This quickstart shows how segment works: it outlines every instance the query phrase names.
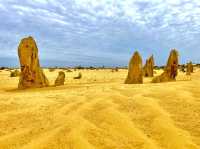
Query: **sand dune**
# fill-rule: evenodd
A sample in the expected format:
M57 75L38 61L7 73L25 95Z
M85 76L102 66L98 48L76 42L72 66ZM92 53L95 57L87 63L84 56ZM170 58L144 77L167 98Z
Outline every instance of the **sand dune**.
M77 75L79 71L66 72L66 81L64 86L56 87L50 87L38 89L17 90L18 78L9 78L10 71L0 71L0 149L200 149L200 71L197 70L191 77L181 73L178 75L177 82L150 84L151 78L144 78L144 84L138 84L128 85L123 83L127 74L127 70L119 70L119 72L111 72L111 70L81 70L83 78L79 80L74 80L73 77ZM59 70L52 72L45 70L45 74L49 78L50 84L53 84Z

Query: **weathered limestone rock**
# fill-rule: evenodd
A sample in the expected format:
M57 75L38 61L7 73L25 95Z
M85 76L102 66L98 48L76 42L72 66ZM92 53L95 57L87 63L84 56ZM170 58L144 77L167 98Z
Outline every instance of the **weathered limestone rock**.
M147 58L146 63L143 69L143 75L146 77L153 77L154 71L153 73L154 65L154 59L153 55L148 59Z
M189 74L193 73L193 65L191 61L188 63L187 62L186 71L186 75L191 75Z
M57 69L54 68L49 68L49 72L53 72Z
M32 37L29 37L22 39L19 45L18 49L18 53L21 69L21 73L18 86L19 89L37 87L44 87L49 85L49 83L40 66L38 55L38 49L35 41Z
M170 53L170 55L168 59L167 65L164 69L164 71L161 75L154 78L153 77L152 83L166 82L171 81L175 81L176 79L177 74L178 76L178 54L177 50L173 49L172 49Z
M69 69L65 69L66 72L71 72L73 71Z
M59 86L64 85L65 79L65 73L62 71L61 70L58 74L58 76L55 81L55 86Z
M78 76L74 77L74 79L81 79L82 78L82 74L83 73L79 72Z
M130 60L128 68L128 73L127 77L125 81L125 84L142 84L143 82L143 76L142 63L142 59L138 52L136 51Z
M10 76L11 77L16 77L20 76L20 71L18 70L13 70L15 71L11 71Z
M118 72L119 71L118 67L114 67L116 68L112 68L111 71L112 72Z
M185 73L185 65L183 64L184 65L180 65L180 67L179 67L181 72Z

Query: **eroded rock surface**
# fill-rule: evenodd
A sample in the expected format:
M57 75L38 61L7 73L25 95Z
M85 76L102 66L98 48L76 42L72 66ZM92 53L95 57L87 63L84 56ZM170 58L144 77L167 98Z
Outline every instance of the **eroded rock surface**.
M143 82L143 76L142 63L142 59L139 53L139 52L136 51L133 55L131 59L130 60L128 68L128 73L127 77L125 81L125 84L142 84Z
M172 49L170 53L166 67L165 66L164 71L161 75L154 78L153 78L152 82L155 83L163 82L174 81L176 80L176 76L178 75L178 53L176 49Z
M187 62L186 70L186 74L188 75L192 75L190 74L194 72L193 69L193 65L191 61L188 63Z
M58 76L55 81L55 86L59 86L64 85L65 79L65 73L62 71L61 70L58 74Z
M21 73L19 81L18 88L21 89L26 88L45 87L49 85L49 83L40 66L38 54L38 49L35 41L32 37L28 37L23 39L22 39L19 45L18 49L18 53L21 69Z
M145 77L153 77L154 71L153 73L154 65L154 59L153 55L148 59L147 58L146 63L143 69L143 73Z

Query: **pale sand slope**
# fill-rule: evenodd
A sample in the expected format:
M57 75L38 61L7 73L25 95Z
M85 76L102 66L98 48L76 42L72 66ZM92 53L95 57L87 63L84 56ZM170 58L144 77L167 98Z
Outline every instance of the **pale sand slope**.
M145 84L141 85L126 85L122 83L126 77L127 70L122 70L113 73L109 70L81 70L83 77L81 80L72 80L73 76L77 75L78 71L70 73L66 72L66 78L65 86L26 90L20 91L16 90L18 78L10 78L8 70L0 72L0 149L200 149L200 71L197 70L192 76L190 82L190 77L180 74L177 82L153 84L149 83L150 79L145 78ZM51 72L45 69L45 73L52 84L56 78L58 70Z

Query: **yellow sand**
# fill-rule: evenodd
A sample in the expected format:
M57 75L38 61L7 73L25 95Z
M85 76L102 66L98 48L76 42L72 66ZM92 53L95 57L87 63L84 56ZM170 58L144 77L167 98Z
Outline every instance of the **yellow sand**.
M81 70L83 78L80 80L73 80L73 77L77 75L79 71L66 72L66 81L64 86L43 88L41 89L17 90L18 78L9 78L10 72L4 70L0 72L0 149L200 149L200 71L197 70L191 77L186 76L180 72L177 82L153 84L150 83L150 78L144 78L145 84L139 85L127 85L123 84L127 74L127 70L119 70L119 72L111 72L111 70ZM45 70L45 74L49 79L50 83L53 84L59 70L52 72Z

